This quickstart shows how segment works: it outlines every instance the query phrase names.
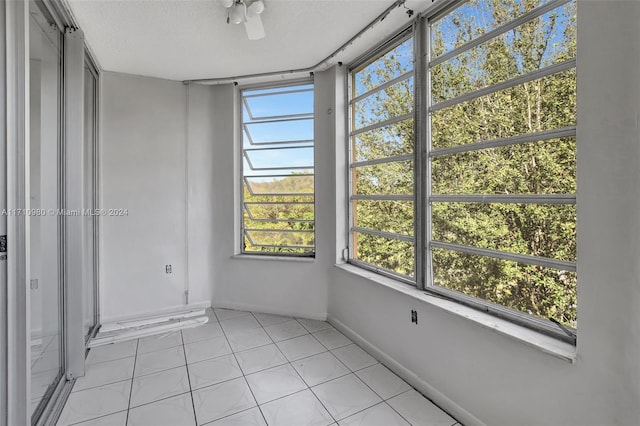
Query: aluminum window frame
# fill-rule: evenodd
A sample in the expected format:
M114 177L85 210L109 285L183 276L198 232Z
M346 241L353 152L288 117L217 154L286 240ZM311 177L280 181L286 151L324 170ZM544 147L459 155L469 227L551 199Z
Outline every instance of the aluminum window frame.
M238 252L242 255L287 258L315 258L317 251L316 237L317 233L316 225L317 221L316 213L317 209L317 204L315 174L316 165L315 126L316 115L315 106L315 83L312 73L308 78L236 86L238 99L236 109L239 146L239 205L238 209L240 230ZM313 201L305 202L287 202L267 201L263 202L245 201L244 192L245 185L251 194L256 196L247 180L253 178L276 177L284 177L291 176L277 173L281 170L306 170L310 168L290 167L262 168L253 169L260 172L272 170L274 174L262 174L251 176L245 176L244 160L249 162L245 150L282 149L288 149L287 145L293 145L310 144L301 146L297 148L312 148L314 158L313 173L303 173L298 176L313 176L314 180L313 193L288 193L266 194L261 195L313 197ZM314 232L314 245L309 252L292 253L271 251L252 251L246 250L245 239L251 240L250 231L262 231L269 232L271 229L255 229L245 227L245 212L249 214L246 204L313 204L314 220L292 220L301 223L313 223L313 230L280 230L274 229L270 231L289 232ZM280 89L305 85L310 85L310 89L294 89L282 93L286 94L290 93L313 92L314 106L312 113L299 113L274 116L254 116L247 106L249 118L257 120L257 123L284 122L306 120L313 120L314 127L312 140L273 141L265 142L254 142L247 130L243 111L247 104L244 93L248 91ZM262 244L255 247L294 249L307 249L311 246L285 246ZM277 95L282 92L253 94L253 97ZM249 148L244 147L245 135L249 141ZM286 220L272 220L271 222L283 222Z
M418 160L418 154L415 148L415 139L418 116L416 106L416 99L419 94L417 90L418 84L417 73L418 53L415 36L419 28L414 20L391 37L385 42L366 52L348 66L346 82L346 88L347 130L345 135L347 150L346 172L347 176L347 226L348 242L346 262L359 267L413 286L417 286L417 279L420 274L417 261L418 253L416 221L417 197L417 182L416 177ZM354 156L352 138L360 134L404 121L409 119L413 119L414 139L414 153L363 161L353 161ZM378 194L374 195L354 194L353 169L357 167L394 162L398 158L402 161L412 160L414 173L413 194ZM414 236L409 236L368 229L355 226L354 221L355 215L353 201L358 200L385 201L412 201L414 209ZM405 81L412 77L414 81L414 104L412 112L391 118L356 129L355 124L352 105L400 82ZM354 233L365 233L399 241L412 242L414 247L414 277L405 275L355 258L355 242ZM414 61L412 70L404 73L369 90L354 97L353 83L355 74L405 42L413 38L413 51Z
M415 286L418 290L462 304L569 343L576 345L577 330L568 327L564 329L551 321L537 317L482 299L434 285L432 258L432 246L477 253L495 258L535 264L576 272L578 263L432 241L432 202L480 202L489 206L491 202L528 203L563 205L577 205L577 194L519 194L511 196L494 195L432 194L431 171L431 160L442 156L533 142L537 143L559 138L576 137L576 125L443 148L432 148L431 141L432 134L430 113L434 111L482 96L565 71L577 69L575 57L492 85L471 91L439 103L432 106L430 72L431 68L521 25L575 0L551 0L528 11L479 37L453 49L431 60L431 35L430 24L442 18L467 2L466 0L443 0L428 9L417 17L412 26L404 28L386 42L366 53L349 65L345 88L347 105L347 130L345 140L348 159L346 168L347 184L346 208L348 213L346 228L348 235L348 254L345 262ZM414 216L415 280L352 258L353 238L353 186L351 168L353 156L351 139L354 133L354 124L351 105L353 101L365 98L367 93L352 97L353 72L367 65L409 38L413 36L415 56L414 71L414 173ZM356 196L357 199L379 199L374 196ZM378 128L390 123L377 123L370 128ZM382 199L397 199L402 196L390 195ZM356 134L370 129L357 129Z

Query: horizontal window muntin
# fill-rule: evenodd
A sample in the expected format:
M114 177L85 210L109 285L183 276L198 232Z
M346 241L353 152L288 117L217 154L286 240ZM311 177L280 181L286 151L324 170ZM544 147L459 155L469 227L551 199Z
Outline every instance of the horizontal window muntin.
M408 154L406 155L401 155L389 157L379 158L370 160L360 161L351 164L349 168L355 168L369 166L378 164L382 164L394 162L398 162L413 161L414 157L414 154Z
M369 131L384 127L414 118L414 111L409 113L403 114L398 116L392 117L383 121L377 122L367 126L350 132L350 136L356 136L363 133L369 132Z
M526 135L537 132L555 131L576 125L576 99L575 92L576 74L575 67L562 72L549 75L533 81L528 90L523 84L471 99L439 109L440 103L431 113L431 149L438 149L496 139L508 138ZM503 117L498 114L499 111L487 110L487 104L493 99L501 102L513 109L524 107L510 100L510 97L524 91L532 90L534 84L540 86L540 95L543 100L562 98L566 101L565 109L554 109L538 116L535 110L536 129L531 129L521 117L515 115L506 122ZM481 124L476 121L472 121L464 115L466 121L455 120L462 114L470 114L470 111L481 111L485 113ZM559 93L558 88L553 86L554 81L565 80L567 93Z
M481 195L486 196L503 195L512 197L518 195L539 197L541 203L547 195L575 194L577 182L576 176L577 164L575 136L569 138L553 139L460 152L431 158L432 178L431 182L432 194L447 195Z
M516 40L516 36L510 31L461 53L457 56L450 58L431 67L432 78L439 81L439 85L432 85L431 99L433 104L461 97L466 94L498 85L517 85L519 80L538 78L546 73L552 73L571 66L567 52L563 52L557 44L553 44L549 47L538 57L537 46L527 46L532 52L526 52L511 46ZM562 38L563 25L557 24L552 18L558 14L559 9L554 9L528 22L525 25L550 25L549 33L544 36L549 40L556 40ZM495 50L505 52L512 48L517 51L512 53L518 60L513 63L504 63L504 61L482 61L488 51ZM463 66L470 67L474 71L468 76L469 81L460 82L455 73L449 72ZM568 8L570 4L564 4L559 8ZM525 31L519 27L512 31ZM571 40L575 43L575 32Z
M383 44L373 51L368 54L366 59L357 65L353 66L348 70L353 77L352 88L350 95L352 99L363 98L369 92L376 89L413 71L413 37L406 34L412 33L411 28L407 28L388 43ZM406 59L405 66L400 66L395 69L387 76L383 74L381 78L368 80L369 87L365 87L365 82L359 79L361 75L366 75L380 77L380 73L376 76L376 67L379 61L390 60L402 55L409 55L410 59Z
M265 228L245 228L244 232L254 246L267 247L284 247L281 245L277 245L261 242L257 242L259 236L264 236L267 234L286 234L292 237L290 238L295 240L296 234L314 233L314 229L308 230L277 229ZM311 249L315 246L311 245L297 244L289 244L285 247L294 248L298 248Z
M476 37L459 44L452 48L441 53L439 53L433 49L431 53L432 58L428 65L432 67L464 52L499 36L536 18L571 1L572 0L541 0L538 6L523 13L513 19L486 32L479 33ZM431 34L435 32L434 26L442 23L444 17L455 13L455 10L467 6L473 6L473 2L466 2L462 1L456 5L443 11L443 13L431 18Z
M378 163L351 168L352 187L355 194L360 195L384 194L393 195L412 195L414 190L414 185L413 181L414 173L414 168L413 159L408 160Z
M282 213L287 213L285 209L291 206L306 206L315 211L315 203L310 201L266 201L262 202L258 201L247 201L243 203L244 205L244 209L247 214L250 221L261 222L301 222L314 223L314 219L299 219L294 216L288 215L282 215ZM260 217L253 213L252 207L257 207L262 206L266 213L273 217Z
M551 139L559 139L567 137L576 137L576 126L569 126L567 127L559 128L538 132L525 134L497 139L492 139L484 141L473 142L444 148L439 148L431 149L428 155L432 158L454 154L480 150L526 143L538 141L543 141Z
M426 294L441 298L455 302L483 312L486 312L494 316L539 332L543 334L552 336L557 339L575 345L576 343L576 328L567 326L568 333L564 331L555 324L546 318L533 316L527 313L500 304L476 297L468 295L462 292L438 285L434 285L424 290Z
M302 98L302 104L304 101L303 94L313 92L313 88L310 84L307 88L297 89L247 95L243 96L243 104L249 116L249 120L270 120L284 117L293 118L308 116L313 113L313 102L308 102L307 108L304 112L292 111L285 109L289 106L301 102L301 99L293 99L295 98ZM255 105L259 101L273 102L275 97L278 101L278 108L274 109L272 105L269 105L269 110L271 115L257 114L253 112L268 108L265 106ZM250 107L254 102L254 108Z
M388 125L375 127L366 132L360 132L353 136L351 145L352 155L352 160L356 163L371 160L389 158L407 155L414 155L414 146L406 141L413 141L414 125L413 116L403 121L399 121ZM376 144L367 144L371 139L376 140Z
M428 199L430 203L438 202L461 203L482 203L486 204L495 203L508 203L531 204L547 204L554 205L558 204L567 205L572 205L576 204L576 195L572 194L450 194L442 194L438 195L430 195Z
M436 103L429 107L429 112L434 112L452 106L514 87L526 83L569 70L575 69L576 63L576 59L574 58L528 73L500 83L495 84L449 99Z
M284 147L275 147L248 149L243 149L243 155L251 171L300 170L312 170L314 167L313 156L314 146L286 146ZM260 161L275 164L267 167L259 167ZM261 156L267 158L260 159Z
M352 113L352 122L354 131L362 131L362 129L370 129L382 123L388 124L392 120L401 117L406 118L406 111L413 111L413 103L414 81L413 74L406 79L396 83L361 100L351 105ZM380 104L391 102L392 99L400 104L392 108L383 112L378 108ZM401 95L407 95L406 98Z
M315 175L311 173L300 173L302 174L290 175L271 175L249 176L245 176L243 179L244 183L252 196L313 196L314 192L313 191L307 192L280 192L276 190L272 192L260 192L256 187L265 182L264 179L280 178L303 179L306 177L312 177ZM263 182L250 182L256 179L263 180Z
M414 70L411 70L399 76L388 81L383 84L368 91L350 100L349 103L351 105L356 104L366 99L379 92L397 84L413 77L414 75Z
M249 122L244 122L242 126L245 135L250 145L286 144L301 143L313 143L313 128L314 118L308 115L304 117L281 118ZM288 137L277 137L271 136L275 133L280 134L287 134Z
M364 266L368 269L378 272L383 271L388 275L399 278L404 282L415 285L415 267L413 254L415 250L415 245L413 240L405 237L399 238L394 235L388 235L379 233L369 230L357 230L352 232L352 237L354 241L353 249L350 252L350 263ZM369 249L375 247L379 249L382 245L392 255L386 256L382 259ZM402 258L410 253L411 258Z
M530 258L553 259L562 262L573 262L575 270L576 252L576 214L575 199L565 203L549 204L537 202L524 203L512 202L484 202L480 200L475 202L460 201L452 196L455 201L431 202L432 213L431 232L431 240L440 242L526 256ZM523 220L528 222L525 230L521 224ZM540 235L548 235L544 240L540 239Z
M378 231L399 236L413 236L414 232L413 222L414 210L414 200L353 200L352 209L354 216L358 218L358 229L368 229L374 231ZM352 227L352 231L356 229Z
M526 264L510 259L491 257L469 252L457 252L456 257L448 257L453 251L437 247L431 247L431 257L434 285L429 287L429 291L446 295L455 300L491 313L503 318L554 336L562 340L575 344L575 333L570 336L556 324L547 319L551 318L564 324L570 332L575 332L575 323L571 324L571 319L575 317L575 304L565 305L560 311L554 310L554 305L522 307L521 302L530 302L530 298L514 299L508 291L511 283L502 276L505 270L516 268L526 276L542 276L552 280L558 279L574 283L564 288L568 295L572 294L575 301L576 279L576 272L562 267ZM542 292L544 296L545 287L532 286L524 289L530 297ZM457 274L466 273L467 276L454 280L447 279L446 274L453 269ZM452 262L465 263L467 269L448 266ZM501 287L487 289L486 282L498 283Z

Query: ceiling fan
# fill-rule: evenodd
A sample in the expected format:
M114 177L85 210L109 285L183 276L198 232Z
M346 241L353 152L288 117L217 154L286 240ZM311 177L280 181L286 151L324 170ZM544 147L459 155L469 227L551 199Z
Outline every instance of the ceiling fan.
M265 5L263 0L218 0L227 10L227 23L239 24L244 23L247 36L249 40L258 40L265 37L265 33L260 14L264 11Z

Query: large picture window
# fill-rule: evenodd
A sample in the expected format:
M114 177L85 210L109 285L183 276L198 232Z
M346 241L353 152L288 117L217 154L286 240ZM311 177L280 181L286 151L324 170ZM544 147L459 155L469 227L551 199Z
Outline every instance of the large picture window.
M352 237L351 262L377 266L413 279L417 286L570 340L577 325L576 208L576 3L568 0L508 1L473 0L456 2L435 15L423 18L415 28L414 39L425 41L416 50L421 66L416 96L422 103L390 90L410 71L410 62L397 52L404 44L385 51L354 67L351 73L351 187L352 233L369 231L368 239ZM426 162L419 161L413 182L413 150ZM359 86L373 93L368 102L358 91ZM407 128L399 129L401 115L406 113ZM411 124L415 103L416 137ZM424 188L424 194L413 194L413 186ZM413 80L406 79L406 91L413 87ZM363 141L357 139L360 131L369 137ZM414 244L421 261L414 262ZM357 175L368 166L372 172ZM382 244L383 237L394 242ZM359 204L368 201L370 208Z
M314 166L314 104L313 83L308 83L256 89L241 90L242 110L242 174L243 180L242 203L242 253L257 254L311 256L315 254Z

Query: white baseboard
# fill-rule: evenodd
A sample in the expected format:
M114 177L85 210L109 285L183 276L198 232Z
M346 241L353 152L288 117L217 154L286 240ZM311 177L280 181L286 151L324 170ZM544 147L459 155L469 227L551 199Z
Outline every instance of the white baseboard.
M277 315L294 317L324 321L328 318L326 313L316 313L304 312L282 309L275 309L272 307L259 305L236 303L232 303L221 301L214 302L211 307L256 312Z
M112 328L115 324L124 323L128 323L138 321L146 321L157 317L161 318L170 315L179 314L190 311L209 308L211 305L211 301L202 301L189 304L190 305L178 305L155 310L141 312L131 315L118 316L101 318L101 331Z
M455 417L458 421L467 426L487 426L455 402L440 392L421 378L364 338L333 316L329 315L328 322L368 352L396 374L407 382L437 405Z
M99 332L87 345L91 348L111 344L123 342L140 338L164 334L169 334L180 330L197 327L208 322L208 318L201 309L202 315L197 317L187 318L177 320L171 320L160 323L153 323L143 327L141 326L118 330L106 333Z

